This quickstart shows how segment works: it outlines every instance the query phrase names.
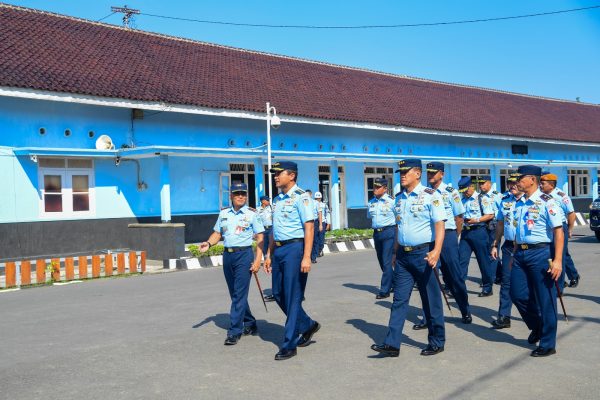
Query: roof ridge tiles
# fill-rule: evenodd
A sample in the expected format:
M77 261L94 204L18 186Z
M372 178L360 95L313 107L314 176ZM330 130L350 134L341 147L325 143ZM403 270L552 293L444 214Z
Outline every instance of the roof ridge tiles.
M304 62L319 65L353 71L369 73L388 77L412 80L427 83L431 83L453 87L471 89L522 97L543 100L586 106L600 107L600 104L534 95L472 85L447 82L424 78L375 70L370 69L327 62L255 50L235 47L177 36L154 32L127 28L115 25L52 12L43 10L9 4L0 2L0 8L6 8L47 15L100 26L111 29L163 38L164 39L175 40L193 44L197 44L257 55L273 57L287 60Z

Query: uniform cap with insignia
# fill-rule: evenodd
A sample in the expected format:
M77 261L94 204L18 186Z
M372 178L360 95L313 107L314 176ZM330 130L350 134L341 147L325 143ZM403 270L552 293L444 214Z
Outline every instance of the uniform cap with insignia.
M270 170L271 173L284 171L285 170L290 170L296 172L298 171L297 165L295 162L289 161L281 161L273 164Z
M247 194L248 190L247 185L244 183L233 183L230 187L230 191L231 193L240 192L246 192Z
M463 192L464 192L471 186L472 182L471 178L467 176L463 177L462 176L458 183L458 191L462 193Z
M518 167L517 174L518 172L518 178L521 178L522 176L531 175L535 176L540 177L542 171L541 167L533 165L523 165Z
M491 181L491 176L489 175L481 175L476 177L475 182L479 183L483 183L489 181Z
M521 174L515 173L511 173L509 177L507 178L507 182L517 182L520 175Z
M444 163L440 162L431 162L426 165L427 172L438 173L436 172L440 171L444 172L445 167Z
M558 179L557 175L549 173L548 173L541 175L541 181L557 181Z
M405 159L398 162L399 169L394 172L406 172L412 168L422 168L422 161L419 159Z
M385 178L375 178L373 182L373 185L376 186L388 186L388 180Z

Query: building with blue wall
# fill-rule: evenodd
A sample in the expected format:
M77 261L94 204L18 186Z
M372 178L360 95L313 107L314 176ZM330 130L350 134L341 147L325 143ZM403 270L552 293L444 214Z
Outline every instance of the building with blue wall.
M283 124L271 133L273 158L298 161L300 187L321 191L333 210L333 227L366 227L366 207L374 177L387 177L395 191L399 190L399 177L393 173L399 158L417 157L427 161L440 160L447 163L446 180L455 183L463 175L491 174L497 190L503 189L506 176L522 164L538 164L559 176L562 189L571 194L578 209L585 209L598 189L598 168L600 164L600 106L542 98L422 80L230 48L112 26L23 8L0 4L0 179L4 187L0 194L0 259L123 247L129 222L185 222L186 242L202 241L209 235L220 207L228 205L228 187L231 181L243 181L256 188L249 199L252 206L263 193L268 193L266 103L274 105ZM97 142L102 135L110 137L115 149L97 149Z

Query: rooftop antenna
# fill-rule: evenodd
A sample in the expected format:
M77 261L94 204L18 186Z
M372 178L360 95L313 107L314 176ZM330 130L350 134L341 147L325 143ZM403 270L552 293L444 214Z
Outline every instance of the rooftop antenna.
M111 11L114 13L122 13L124 14L122 19L123 21L123 25L124 27L129 29L131 28L130 24L132 20L133 15L140 14L140 10L128 8L127 5L125 5L122 7L111 6Z

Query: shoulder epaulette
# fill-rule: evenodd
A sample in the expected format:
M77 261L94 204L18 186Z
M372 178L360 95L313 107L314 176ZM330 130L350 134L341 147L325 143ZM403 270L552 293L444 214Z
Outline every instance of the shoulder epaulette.
M564 192L560 191L558 191L557 194L562 197L565 197L566 195Z
M402 192L401 191L397 193L394 195L394 197L398 197Z
M424 191L429 194L434 194L435 192L435 190L431 188L425 188Z
M295 190L296 195L297 194L301 194L305 193L305 191L299 188Z
M511 195L509 194L507 194L503 196L502 199L503 200L510 198Z
M542 194L540 197L542 200L547 201L553 198L551 197L553 196L551 196L547 194Z
M495 194L499 194L499 192L495 190L491 193Z
M251 207L247 207L248 209L254 212L258 212L257 211L256 209Z
M454 188L450 186L447 186L446 188L446 192L447 191L451 193L454 191Z

